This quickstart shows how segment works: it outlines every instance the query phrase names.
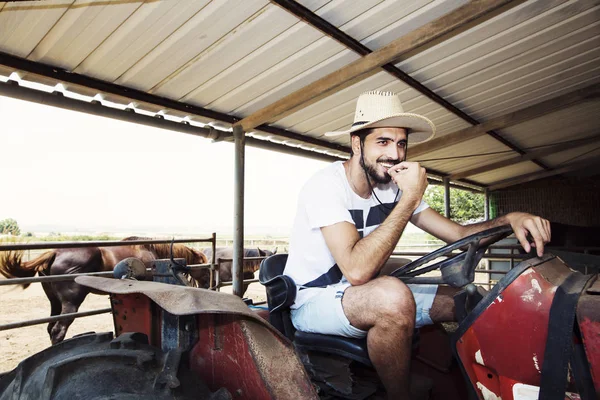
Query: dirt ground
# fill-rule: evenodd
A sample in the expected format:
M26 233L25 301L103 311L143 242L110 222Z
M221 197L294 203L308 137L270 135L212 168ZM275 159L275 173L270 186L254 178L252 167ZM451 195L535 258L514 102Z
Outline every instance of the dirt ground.
M50 305L40 284L35 283L23 291L20 286L6 286L0 287L0 325L32 319L44 318L50 316ZM47 324L27 327L4 331L0 331L0 373L12 370L22 360L50 346L50 340L46 330ZM108 313L76 319L67 332L67 338L83 333L92 331L99 332L113 331L112 315ZM110 307L108 296L104 296L89 294L78 311L88 311ZM254 283L249 286L246 296L251 298L256 302L266 300L264 288L258 283ZM221 291L231 293L231 287L225 287Z

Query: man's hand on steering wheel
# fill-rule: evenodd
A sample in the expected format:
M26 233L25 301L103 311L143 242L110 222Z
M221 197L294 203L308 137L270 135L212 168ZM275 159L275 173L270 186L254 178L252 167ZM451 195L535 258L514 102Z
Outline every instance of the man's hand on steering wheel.
M506 215L505 217L510 224L517 238L525 251L529 253L532 247L536 247L538 257L542 257L544 250L544 244L549 242L551 239L551 235L550 222L543 218L526 213L518 212L514 212ZM528 240L528 234L533 239L532 243Z

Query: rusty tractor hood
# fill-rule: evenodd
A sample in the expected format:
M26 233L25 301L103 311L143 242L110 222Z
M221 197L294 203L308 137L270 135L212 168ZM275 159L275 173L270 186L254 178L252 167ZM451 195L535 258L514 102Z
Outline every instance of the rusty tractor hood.
M253 320L267 327L273 332L286 341L289 341L270 324L250 310L240 298L230 294L217 292L205 289L188 287L156 282L142 281L85 276L75 278L75 282L102 292L114 294L143 294L149 298L169 313L177 316L200 314L223 314L236 315Z

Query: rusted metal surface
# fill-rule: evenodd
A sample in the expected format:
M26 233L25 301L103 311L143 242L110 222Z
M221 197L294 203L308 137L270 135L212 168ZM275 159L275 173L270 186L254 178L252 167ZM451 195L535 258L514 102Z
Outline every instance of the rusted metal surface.
M310 381L291 345L286 339L274 335L264 325L232 315L205 315L198 318L200 340L190 353L190 368L195 372L212 388L225 387L232 393L235 399L248 400L277 399L318 399Z
M156 335L156 330L153 326L153 304L147 296L140 294L111 294L111 303L113 311L113 319L116 337L126 332L139 332L148 335L149 342L160 347L160 335Z
M463 323L467 328L459 328L456 351L469 378L475 387L480 398L495 398L488 396L494 395L505 400L513 400L513 386L520 383L540 387L541 369L543 363L550 309L556 289L572 271L556 257L546 254L542 260L534 259L523 263L513 272L520 274L514 280L499 288L497 292L491 292L491 297L486 299L473 311L470 322ZM510 343L511 352L506 351L506 343Z
M596 398L600 398L600 281L596 276L596 280L583 293L579 301L577 311L577 319L590 370L596 393Z
M114 312L115 329L118 335L128 332L141 332L147 335L151 344L155 346L163 346L165 321L160 315L165 312L194 319L194 323L190 326L196 339L189 356L190 368L211 387L228 389L236 399L318 399L313 386L290 342L273 329L258 313L251 311L237 296L200 289L155 282L132 281L87 277L80 277L77 282L101 291L110 293Z
M185 312L195 314L186 316L194 319L194 336L197 340L190 351L189 366L211 389L227 388L236 399L318 399L308 376L289 341L274 331L259 313L250 311L238 297L199 289L150 282L122 281L103 279L94 279L94 288L110 292L114 311L115 330L118 335L128 332L141 332L148 336L151 345L163 347L165 320L159 315L167 311L158 309L166 304L156 300L162 300L162 290L169 290L179 304L184 304L185 310L168 304L170 312ZM200 298L206 297L210 300L201 303L189 297L190 291L198 293ZM109 285L115 282L125 285ZM240 304L244 312L238 312ZM183 296L181 289L188 294ZM216 304L208 306L211 301ZM130 293L137 290L141 293ZM113 294L118 291L124 294ZM149 286L155 289L143 288Z
M264 327L252 321L240 321L240 326L244 335L254 362L261 376L268 387L271 398L280 399L305 399L318 398L307 374L293 347L276 336L268 334Z
M207 314L230 314L254 320L264 325L277 335L281 335L278 331L252 312L240 298L232 295L203 289L179 286L155 282L135 281L93 277L78 277L75 281L80 284L103 292L115 294L132 294L139 293L147 296L161 307L170 313L176 315Z

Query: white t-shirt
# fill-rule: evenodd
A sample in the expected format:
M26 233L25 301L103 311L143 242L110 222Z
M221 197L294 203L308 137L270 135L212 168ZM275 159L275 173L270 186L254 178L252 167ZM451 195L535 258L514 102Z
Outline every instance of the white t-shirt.
M291 308L297 308L318 292L318 288L346 280L336 263L325 241L320 228L344 221L354 224L362 238L376 229L385 219L402 194L394 183L379 186L374 189L377 199L373 194L369 199L365 199L356 194L349 185L342 161L338 161L318 172L308 180L300 192L297 211L290 239L289 254L284 273L292 278L299 287L295 303ZM422 201L412 215L416 214L429 207ZM378 198L384 204L380 204Z

